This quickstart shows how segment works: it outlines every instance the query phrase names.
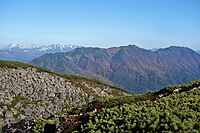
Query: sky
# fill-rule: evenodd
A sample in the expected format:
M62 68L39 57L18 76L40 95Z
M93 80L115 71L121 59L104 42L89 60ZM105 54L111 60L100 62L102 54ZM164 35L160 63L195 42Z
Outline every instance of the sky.
M20 44L42 45L57 44L67 44L84 46L89 47L104 47L104 48L116 46L122 46L132 44L134 44L147 49L168 47L172 45L189 47L196 50L200 50L200 0L0 0L0 47L13 43Z

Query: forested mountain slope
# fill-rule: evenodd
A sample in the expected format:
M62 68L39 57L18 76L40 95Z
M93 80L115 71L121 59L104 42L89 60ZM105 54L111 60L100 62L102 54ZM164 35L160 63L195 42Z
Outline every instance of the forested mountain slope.
M79 75L99 79L105 81L111 82L115 85L126 90L136 93L141 93L162 88L168 85L172 85L186 83L190 81L200 79L200 55L194 51L188 48L184 47L177 47L173 46L168 48L160 49L153 51L140 48L134 45L130 45L128 46L116 47L107 49L97 48L78 48L70 52L65 53L47 54L38 58L34 59L31 63L42 68L58 72Z

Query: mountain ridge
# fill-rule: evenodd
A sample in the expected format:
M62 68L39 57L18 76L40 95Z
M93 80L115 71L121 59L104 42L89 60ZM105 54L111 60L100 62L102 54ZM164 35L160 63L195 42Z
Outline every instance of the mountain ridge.
M194 51L188 48L184 47L173 46L166 48L153 51L140 48L135 45L130 45L126 46L116 47L106 49L102 48L78 48L70 52L64 53L51 54L51 56L45 55L31 61L31 64L47 69L63 73L67 73L84 76L89 76L83 72L86 71L92 73L93 78L97 78L96 75L101 76L101 77L110 81L115 85L130 91L137 93L141 93L161 88L167 85L171 85L185 83L200 78L200 55Z
M0 59L12 60L16 61L27 62L31 61L33 59L43 55L47 53L67 52L77 48L81 46L72 45L54 44L46 46L27 45L21 44L11 44L7 46L6 46L1 49L0 50Z

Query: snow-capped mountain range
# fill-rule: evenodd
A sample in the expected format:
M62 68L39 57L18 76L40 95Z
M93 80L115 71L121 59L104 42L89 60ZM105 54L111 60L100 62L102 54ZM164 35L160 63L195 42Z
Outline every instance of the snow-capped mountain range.
M46 46L37 46L33 45L17 44L11 44L4 47L5 48L0 49L0 59L13 60L17 61L28 62L35 58L36 58L43 55L47 53L67 52L71 51L76 48L80 47L81 46L72 45L54 44Z
M56 52L56 51L60 52L64 52L75 49L76 48L80 46L72 45L68 45L58 44L54 44L46 46L38 46L32 45L16 44L11 44L7 46L6 46L2 49L0 50L7 51L22 51L26 52L35 51L49 51Z

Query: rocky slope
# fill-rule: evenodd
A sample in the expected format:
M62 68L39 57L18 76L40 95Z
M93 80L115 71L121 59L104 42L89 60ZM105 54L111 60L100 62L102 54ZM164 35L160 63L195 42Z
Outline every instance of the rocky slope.
M64 115L60 117L51 117L47 119L38 119L34 120L30 119L24 119L20 122L9 125L4 126L3 129L4 133L18 132L23 133L64 133L70 133L75 130L78 132L116 132L117 128L123 128L123 130L119 129L119 132L134 132L138 130L143 132L145 128L146 132L154 132L155 130L159 132L167 131L180 132L199 131L199 112L200 100L199 96L200 92L200 80L192 82L182 85L168 86L163 89L159 91L142 94L137 94L130 96L117 97L109 98L100 98L91 102L87 104L74 109L71 113ZM137 122L138 125L141 125L141 121L143 121L143 124L147 125L146 128L139 126L136 127L131 124L126 124L132 121ZM159 124L154 125L153 128L149 125L154 123L157 118L159 123ZM171 128L163 128L163 123L168 125ZM114 130L109 126L116 126ZM163 116L161 112L166 113L167 111L167 114ZM101 117L102 113L107 115ZM154 103L159 105L152 106ZM138 111L138 107L143 109L139 110ZM171 109L176 111L170 112ZM112 118L113 114L116 117ZM124 126L119 126L117 125L126 125ZM132 113L136 111L138 113ZM108 119L112 119L109 122ZM132 106L134 108L130 108ZM134 130L131 128L135 128ZM139 130L142 128L143 130ZM130 106L127 108L125 107Z
M182 84L190 81L195 80L200 78L200 55L194 51L188 48L184 47L177 47L173 46L168 48L160 49L155 51L143 49L138 47L134 45L128 45L130 46L116 47L107 49L95 48L79 48L74 50L70 52L65 53L47 54L38 58L33 60L31 63L35 65L43 68L52 70L57 72L73 74L84 76L111 81L114 85L118 86L126 90L136 93L142 93L153 90L156 90L168 85Z
M108 85L103 84L94 80L78 77L67 75L63 75L42 70L42 69L25 64L17 62L4 61L0 60L0 127L6 124L13 123L25 118L34 119L38 118L47 117L58 114L60 115L65 112L72 107L76 107L91 101L99 97L107 97L131 95L121 90Z

